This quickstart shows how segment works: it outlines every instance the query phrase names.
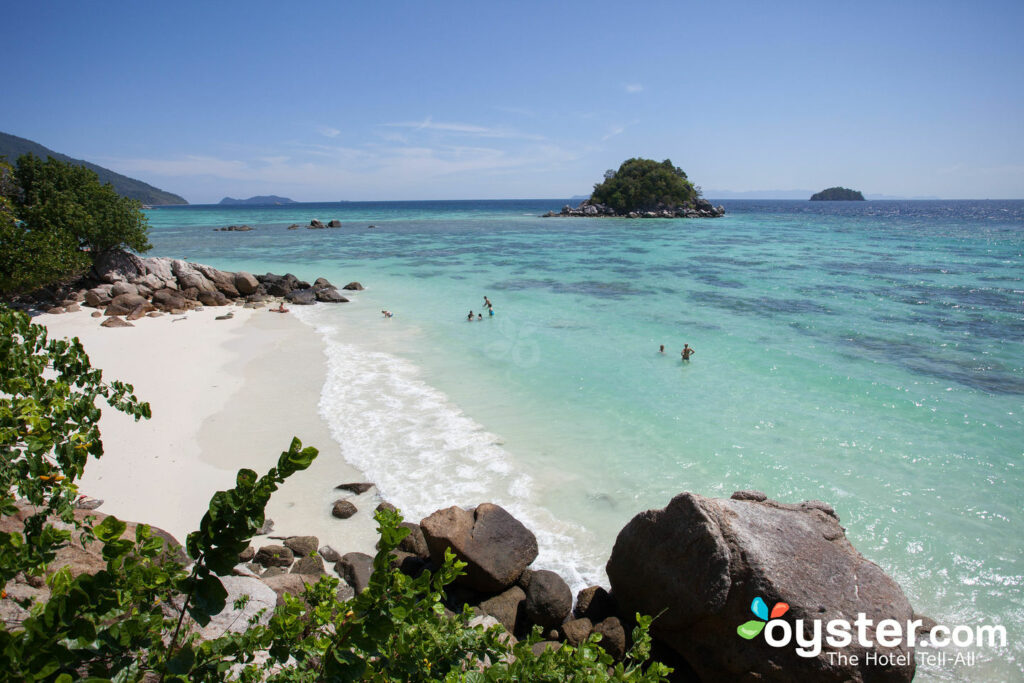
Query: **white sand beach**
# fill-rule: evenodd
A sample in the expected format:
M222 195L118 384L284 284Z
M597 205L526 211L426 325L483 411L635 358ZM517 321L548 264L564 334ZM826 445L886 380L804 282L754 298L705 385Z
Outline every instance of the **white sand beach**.
M59 315L42 314L33 321L46 326L51 337L79 337L94 367L102 368L104 379L132 383L137 397L151 403L152 419L138 422L104 405L100 422L105 453L101 460L90 460L80 486L82 493L105 500L99 511L163 528L182 541L199 523L214 492L233 486L237 470L244 467L263 475L296 436L320 452L310 469L293 475L271 499L266 514L275 524L270 536L314 535L340 552L360 551L372 554L377 537L372 514L379 501L375 488L358 496L333 488L340 483L364 481L362 473L345 463L317 408L325 373L321 343L314 331L290 315L232 306L138 320L133 328L102 328L102 319L90 317L91 309ZM333 501L347 497L360 511L345 521L330 516ZM214 320L229 311L235 313L231 320Z

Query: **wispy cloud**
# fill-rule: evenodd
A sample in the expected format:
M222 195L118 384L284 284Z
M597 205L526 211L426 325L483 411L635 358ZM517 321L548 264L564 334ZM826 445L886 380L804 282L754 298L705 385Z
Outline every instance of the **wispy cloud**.
M421 121L415 121L395 122L379 124L384 127L407 129L411 131L430 131L460 135L499 139L545 140L544 136L532 134L504 127L491 127L458 122L445 122L435 121L429 116Z
M335 138L340 134L340 130L332 127L326 126L318 126L317 131L322 135L329 138Z
M626 93L636 93L644 91L644 86L639 83L628 83L623 86Z
M609 130L601 139L602 142L609 140L611 138L621 134L625 131L626 127L621 125L617 125L610 128Z

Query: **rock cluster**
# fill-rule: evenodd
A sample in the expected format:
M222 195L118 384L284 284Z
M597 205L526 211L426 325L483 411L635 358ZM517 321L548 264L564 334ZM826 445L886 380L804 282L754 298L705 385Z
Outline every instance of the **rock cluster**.
M318 219L312 219L308 228L309 229L341 228L342 226L340 220L334 219L330 220L326 225Z
M721 217L726 213L723 206L714 206L705 199L699 198L692 203L674 207L662 205L657 206L652 210L643 211L619 212L609 206L587 200L575 208L565 205L560 212L549 211L542 217L617 217L640 218L708 218Z
M44 310L53 313L71 312L82 305L102 310L105 316L124 316L120 323L104 322L105 326L124 326L123 322L163 313L179 314L204 306L224 306L237 301L251 307L259 306L277 296L292 304L307 305L317 302L342 303L350 301L336 287L323 277L310 284L291 274L280 275L222 271L205 265L165 257L143 258L128 252L115 250L97 257L92 273L72 284L53 290L42 290L34 295L36 304L43 303ZM345 289L362 289L357 283L350 283Z
M253 229L250 225L245 225L239 226L235 225L225 227L217 228L212 229L215 231L222 231L241 232L252 231Z

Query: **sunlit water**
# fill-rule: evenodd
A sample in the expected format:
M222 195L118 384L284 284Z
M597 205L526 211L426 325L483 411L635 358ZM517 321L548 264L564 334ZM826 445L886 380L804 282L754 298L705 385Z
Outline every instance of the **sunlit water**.
M366 285L350 304L295 310L324 336L328 377L319 405L346 457L377 483L382 494L415 520L442 506L493 501L505 506L537 532L542 552L536 564L558 570L577 587L599 581L617 531L640 510L662 506L682 490L716 497L752 487L784 502L818 498L834 505L855 547L899 580L917 610L947 624L1004 624L1010 640L1005 650L980 649L981 665L919 671L919 679L1014 680L1023 676L1024 570L1021 512L1024 490L1024 202L726 202L726 218L706 220L541 219L564 201L304 204L275 207L187 207L150 210L154 255L182 257L232 270L269 271ZM314 219L341 219L341 230L285 229ZM246 233L213 232L211 228L246 222L256 229ZM684 342L697 349L690 364L678 356ZM482 307L484 294L494 303L494 318ZM470 310L486 315L482 322L466 322Z

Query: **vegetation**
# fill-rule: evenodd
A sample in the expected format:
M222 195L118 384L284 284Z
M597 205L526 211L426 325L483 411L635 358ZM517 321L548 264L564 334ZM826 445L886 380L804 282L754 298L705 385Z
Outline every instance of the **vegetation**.
M691 184L683 170L673 165L670 159L659 162L647 159L633 158L624 162L617 171L606 171L604 181L596 185L589 202L608 205L620 213L635 211L648 211L666 207L675 207L694 202L700 195L699 190Z
M842 187L833 187L826 189L811 196L810 201L865 201L862 192Z
M25 154L32 154L44 159L50 157L63 162L87 168L95 172L102 182L112 184L116 192L124 197L136 200L147 205L176 205L189 204L182 196L165 191L143 182L120 174L95 164L58 153L30 140L5 133L0 133L0 157L5 157L9 160L13 160Z
M308 467L318 453L295 439L266 476L240 469L233 489L215 493L198 531L188 534L186 549L192 565L189 571L147 526L139 525L133 538L123 538L126 524L111 516L99 522L72 509L88 456L101 457L97 399L138 419L150 417L149 405L135 398L131 385L104 381L77 341L47 340L45 329L31 324L25 315L0 307L0 515L26 514L23 530L0 532L0 590L17 578L45 576L51 595L45 603L20 602L30 613L19 623L0 623L0 670L9 680L70 682L75 680L256 681L505 681L661 681L670 671L662 663L645 663L650 653L649 618L638 617L632 648L623 662L616 663L600 646L597 634L581 645L535 655L530 648L540 637L538 628L529 639L512 646L500 628L469 627L470 610L448 617L441 592L465 567L449 552L442 567L413 579L391 567L391 553L407 533L397 512L382 510L377 515L381 538L369 587L349 601L338 600L339 580L325 576L298 598L286 595L268 620L255 615L245 631L201 641L187 618L201 625L225 608L227 594L219 577L230 574L240 552L264 522L264 508L270 496L289 475ZM47 575L47 568L62 545L101 542L105 568L74 577L66 567ZM56 519L74 528L75 533L57 528Z
M151 248L147 238L148 224L137 201L119 196L110 184L102 185L95 173L89 169L50 158L45 161L30 154L19 157L14 168L4 164L0 168L0 195L4 204L0 219L0 293L7 294L27 291L85 272L96 255L113 248L127 248L142 252Z

